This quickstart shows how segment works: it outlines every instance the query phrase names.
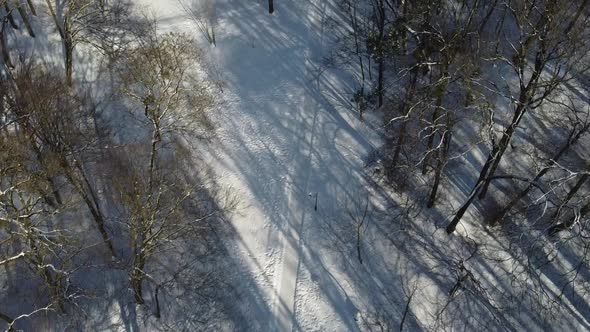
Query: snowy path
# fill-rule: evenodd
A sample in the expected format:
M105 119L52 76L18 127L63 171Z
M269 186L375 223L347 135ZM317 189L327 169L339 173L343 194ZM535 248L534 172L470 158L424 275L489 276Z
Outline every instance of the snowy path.
M327 47L324 32L327 18L334 9L335 1L321 0L281 1L276 3L276 13L268 15L265 1L215 0L217 47L208 49L210 57L220 70L227 87L223 96L226 102L214 119L219 125L218 136L219 147L214 147L209 158L222 183L230 187L240 200L240 208L231 220L238 236L235 252L254 278L250 283L247 276L239 276L234 287L243 290L236 302L234 316L242 317L238 330L271 331L307 330L328 327L333 330L354 329L354 308L331 267L330 259L311 247L308 236L320 233L318 228L325 219L343 220L337 213L339 194L351 195L359 185L358 175L364 157L372 146L358 131L356 116L344 109L337 110L324 95L326 89L333 95L350 90L347 81L335 76L328 78L318 75ZM163 22L163 30L183 30L194 34L194 27L177 6L150 0L136 0L148 3L155 8ZM319 202L318 211L313 210L317 193ZM340 103L348 103L346 97Z

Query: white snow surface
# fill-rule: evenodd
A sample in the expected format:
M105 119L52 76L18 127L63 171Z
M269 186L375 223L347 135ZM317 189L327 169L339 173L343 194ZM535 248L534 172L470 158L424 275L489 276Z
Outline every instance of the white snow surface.
M465 329L471 326L485 326L493 330L541 330L559 325L563 331L590 329L588 296L565 292L563 300L569 311L567 318L548 316L548 312L534 310L535 303L523 305L526 287L517 289L507 277L508 271L527 267L508 256L504 238L489 235L482 226L477 208L471 208L453 236L447 236L442 228L465 197L485 156L485 148L475 147L449 166L448 184L441 188L441 201L435 210L423 210L417 196L425 196L427 183L411 188L413 194L390 194L370 179L365 161L381 144L378 114L367 114L364 122L359 120L350 100L355 87L354 75L344 70L328 69L323 60L334 47L330 32L338 18L337 0L275 0L275 13L269 16L267 0L183 0L188 4L204 1L211 5L211 17L215 24L216 46L209 45L176 0L133 0L138 7L156 15L160 32L182 31L197 39L217 79L224 81L223 93L216 91L220 104L212 115L217 131L212 142L198 142L201 156L215 172L216 179L239 200L238 208L228 219L237 237L229 245L226 289L222 289L226 323L200 327L205 330L249 331L375 331L398 330L403 319L405 330ZM193 330L193 325L163 315L161 322L152 318L148 308L116 299L108 304L97 305L90 313L99 323L85 323L83 330ZM362 214L366 198L370 200L369 213L362 236L363 265L357 260L355 226L350 215ZM126 283L125 270L98 274L94 283L107 285L109 297ZM480 295L459 291L456 297L448 294L467 269L479 280ZM557 293L565 281L552 266L538 272L549 292ZM474 129L467 120L453 137L467 146ZM485 258L469 260L482 237L489 245ZM52 53L60 53L58 36L49 34L47 41L32 41L52 45ZM40 318L35 330L51 330L52 323ZM79 72L84 58L77 53L75 71ZM436 315L443 308L447 311L439 323ZM199 321L189 311L183 319ZM190 311L190 299L180 309ZM406 203L410 208L396 208Z
M353 196L366 185L362 177L363 159L378 143L376 133L361 123L349 109L335 107L338 101L331 100L331 96L339 96L341 91L350 91L348 79L342 73L322 72L322 61L330 44L325 32L328 17L335 14L332 1L317 0L277 1L275 14L269 15L264 1L215 0L217 47L202 44L211 61L220 69L227 87L222 96L226 102L214 116L218 126L216 143L211 145L209 161L218 172L219 180L238 195L239 207L231 221L240 237L235 249L256 280L255 290L263 300L262 309L259 303L240 303L253 315L239 328L266 331L314 330L331 331L354 330L356 313L355 295L339 271L341 267L327 255L320 252L322 242L315 242L314 238L328 222L347 222L339 198ZM195 34L195 27L175 1L158 1L140 0L139 4L152 9L158 16L162 31L184 31Z

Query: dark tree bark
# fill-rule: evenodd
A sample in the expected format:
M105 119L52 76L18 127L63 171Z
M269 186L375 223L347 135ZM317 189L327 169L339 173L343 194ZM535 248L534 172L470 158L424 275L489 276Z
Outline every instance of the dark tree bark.
M14 68L14 66L11 60L9 52L7 47L5 33L4 33L6 25L6 21L2 21L2 26L0 30L0 47L2 55L3 62L7 68Z
M274 12L274 0L269 0L269 14L273 14Z
M27 14L20 4L16 1L15 0L15 5L23 22L23 23L29 34L32 38L35 38L35 34L30 23L29 19Z
M4 2L4 7L7 14L6 13L6 18L12 27L13 29L18 30L19 28L19 27L16 23L12 14L12 10L10 8L7 1Z
M577 22L587 6L590 2L590 0L584 0L580 5L575 15L568 26L565 31L566 34L570 32Z
M72 184L87 206L92 216L104 242L113 257L117 256L112 242L106 228L106 221L100 207L98 199L84 171L81 167L78 167L79 170L83 179L81 182L75 172L71 165L65 160L61 163L66 177L71 184Z
M378 52L377 57L378 55L377 63L378 61L378 85L377 89L378 95L378 105L379 107L383 106L384 100L384 86L385 64L384 43L386 16L385 9L385 5L383 0L378 0L375 8L377 21L378 31L378 38L377 42Z
M71 87L73 84L73 62L74 42L72 39L72 35L70 29L69 22L69 18L67 15L64 20L64 36L63 43L64 45L65 59L66 79L67 85Z
M32 1L33 0L27 0L27 3L30 9L31 13L35 16L37 16L36 10Z

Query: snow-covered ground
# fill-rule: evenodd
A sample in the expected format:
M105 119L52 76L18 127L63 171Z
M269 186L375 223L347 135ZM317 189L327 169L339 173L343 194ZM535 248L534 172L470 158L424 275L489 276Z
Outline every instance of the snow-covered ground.
M228 87L225 95L229 103L217 116L219 127L219 146L213 147L212 157L223 181L239 192L241 210L231 220L241 238L236 249L255 277L266 308L251 308L254 315L246 326L261 330L349 330L356 314L354 305L348 297L350 289L339 287L339 266L317 250L319 243L313 240L325 223L331 220L343 223L348 221L338 198L363 194L357 191L364 186L360 174L364 158L373 146L368 130L358 130L361 125L348 111L334 108L327 98L332 91L345 91L345 81L328 73L320 74L322 58L329 41L325 33L326 20L333 10L329 1L294 1L277 4L277 10L272 16L267 13L264 2L216 1L218 47L210 50L213 61L218 61ZM256 303L239 303L250 307Z
M274 15L269 15L264 1L215 0L217 46L204 48L219 70L227 87L221 97L225 102L214 117L218 126L217 139L210 147L210 160L221 181L239 195L239 209L230 220L240 236L234 249L256 280L256 288L244 291L258 293L263 302L236 299L243 310L251 314L240 328L265 331L312 330L355 330L358 310L357 295L343 276L340 263L333 259L326 247L327 239L318 238L326 227L345 227L351 234L355 231L345 205L365 196L366 183L362 176L363 160L378 144L376 133L358 120L351 110L334 106L349 103L344 93L351 91L347 77L339 72L323 71L322 61L331 45L327 26L329 17L336 15L335 2L322 0L278 1ZM142 5L151 6L160 17L162 30L180 29L194 33L194 27L175 1L143 1ZM357 257L351 252L350 260Z
M188 6L199 1L210 5L210 18L214 23L216 46L209 45L177 0L133 0L139 8L157 16L160 31L183 31L198 40L213 74L223 84L223 92L216 91L219 103L212 118L217 127L215 138L209 142L197 142L203 158L215 173L216 180L238 198L238 208L228 217L234 233L227 249L228 264L221 294L215 301L223 301L225 322L209 328L242 331L316 331L399 330L401 325L408 330L486 326L493 330L520 328L541 329L554 324L543 313L531 310L534 304L523 304L519 292L527 292L508 283L504 270L523 268L513 259L506 258L503 238L493 239L482 227L470 228L469 222L462 223L457 236L446 236L442 227L469 189L472 176L451 170L439 208L425 211L412 193L424 193L427 186L412 182L411 193L391 195L370 179L372 171L365 167L367 158L381 145L380 122L376 114L367 114L366 121L360 121L350 102L355 87L353 76L342 69L326 68L324 60L334 46L332 33L339 14L338 0L275 0L275 13L269 16L266 0L183 0ZM191 330L191 325L163 316L162 322L130 322L136 315L134 304L115 303L90 314L107 316L105 322L85 328L129 330ZM590 329L590 308L574 305L575 295L566 296L574 318L562 325L563 330ZM485 154L476 148L453 163L473 164L475 173ZM367 209L367 216L361 228L361 263L357 257L357 221ZM466 296L450 291L463 277ZM474 129L467 124L455 135L459 141ZM482 238L491 245L479 250L477 243ZM476 219L475 213L466 217L466 221ZM556 292L558 280L548 291ZM468 279L472 272L478 282ZM552 281L551 270L545 278Z

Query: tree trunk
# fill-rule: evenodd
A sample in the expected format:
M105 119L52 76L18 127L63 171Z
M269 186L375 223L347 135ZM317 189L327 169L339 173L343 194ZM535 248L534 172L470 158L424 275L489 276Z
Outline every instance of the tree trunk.
M36 10L32 1L33 0L27 0L28 5L32 14L35 16L37 16Z
M154 297L156 306L155 318L159 319L161 318L161 314L159 297L159 293L160 285L156 285L155 289L155 293Z
M12 14L12 12L8 5L8 1L5 1L4 3L4 7L7 14L6 13L6 17L8 20L13 29L18 30L19 28L19 27L16 23Z
M66 81L68 86L72 88L73 82L73 58L74 44L72 38L71 32L69 26L69 20L67 15L64 22L64 33L65 37L63 40L65 57Z
M384 81L385 61L384 48L385 24L385 8L383 0L378 0L378 7L377 22L379 30L378 41L378 88L378 106L382 108L384 101Z
M2 27L0 30L0 47L2 55L3 61L3 62L7 68L14 68L14 66L11 60L9 52L7 46L4 31L5 31L6 21L2 21Z
M150 198L153 190L153 184L155 176L155 166L157 155L157 145L161 140L161 135L159 126L156 122L154 131L152 135L151 149L150 154L149 172L148 187L148 191Z
M440 183L444 169L448 161L448 157L450 148L451 136L452 138L450 115L447 114L447 124L443 138L442 146L439 152L439 156L435 173L434 181L427 204L427 208L432 208L435 204L437 194Z
M351 22L353 30L353 34L356 54L358 58L361 75L361 84L359 100L356 101L359 109L359 117L362 122L363 118L363 114L365 106L365 71L363 57L361 50L358 34L358 20L356 10L356 6L353 2L352 7L351 18Z
M363 262L361 252L361 233L362 223L359 223L357 226L357 245L356 243L357 249L357 257L359 261L359 262L362 266Z
M131 285L134 293L134 297L137 304L144 304L143 291L142 287L143 283L144 275L145 259L141 253L136 253L136 257L133 266L133 270L131 274Z
M55 181L51 175L47 174L46 179L49 184L51 188L52 193L54 197L53 198L48 194L44 192L42 193L47 204L51 206L56 207L60 206L63 202ZM29 135L29 139L32 148L35 153L36 158L40 165L44 169L48 169L47 165L40 148L34 136ZM29 127L29 122L23 123L21 122L23 127Z
M570 32L572 28L573 28L583 12L584 12L585 7L590 3L590 0L584 0L580 5L575 15L568 26L565 31L566 34Z
M52 270L46 266L43 256L40 253L36 238L34 237L33 232L27 232L27 239L32 252L35 253L30 256L29 262L37 268L39 273L43 278L50 294L53 303L58 307L59 311L64 312L65 308L62 296L61 296L59 280L52 275ZM24 220L24 225L26 229L30 229L32 227L29 219L28 218Z
M554 220L558 220L562 210L569 202L581 188L588 180L590 178L590 174L586 173L579 178L579 179L574 186L568 193L568 194L565 199L561 202L557 210L553 216L552 219Z
M273 0L269 0L269 14L273 14L274 12L274 2Z
M89 197L88 191L84 190L84 186L76 177L73 173L73 171L68 163L64 160L62 162L65 174L70 183L72 184L87 206L92 216L104 242L114 258L116 254L114 247L106 229L106 223L95 196L91 188L88 189L93 197L95 202ZM89 187L89 182L83 173L84 180ZM95 207L94 203L98 204Z
M378 63L378 107L382 107L384 103L384 63L383 56L380 56Z
M29 34L32 38L35 38L35 34L32 28L26 12L18 2L18 0L15 0L15 5L27 30Z
M422 174L424 175L428 172L428 167L429 157L434 144L434 140L436 131L435 127L438 122L438 119L440 112L444 95L446 93L447 85L446 81L439 87L437 87L436 94L436 98L434 110L432 117L431 123L432 127L428 130L428 138L427 149L426 154L423 161L422 170ZM443 69L441 74L439 80L446 80L445 76L447 73L448 68L448 64L446 64Z
M428 171L429 160L431 155L434 144L434 140L436 131L433 127L428 130L428 138L427 145L426 154L422 162L422 175L426 175ZM436 126L437 120L439 116L439 111L440 105L438 97L437 100L434 112L433 111L431 122L432 126Z
M489 9L486 15L482 21L481 20L480 26L478 30L479 34L481 34L485 28L489 20L494 12L495 11L498 0L493 0L495 1L491 4Z

